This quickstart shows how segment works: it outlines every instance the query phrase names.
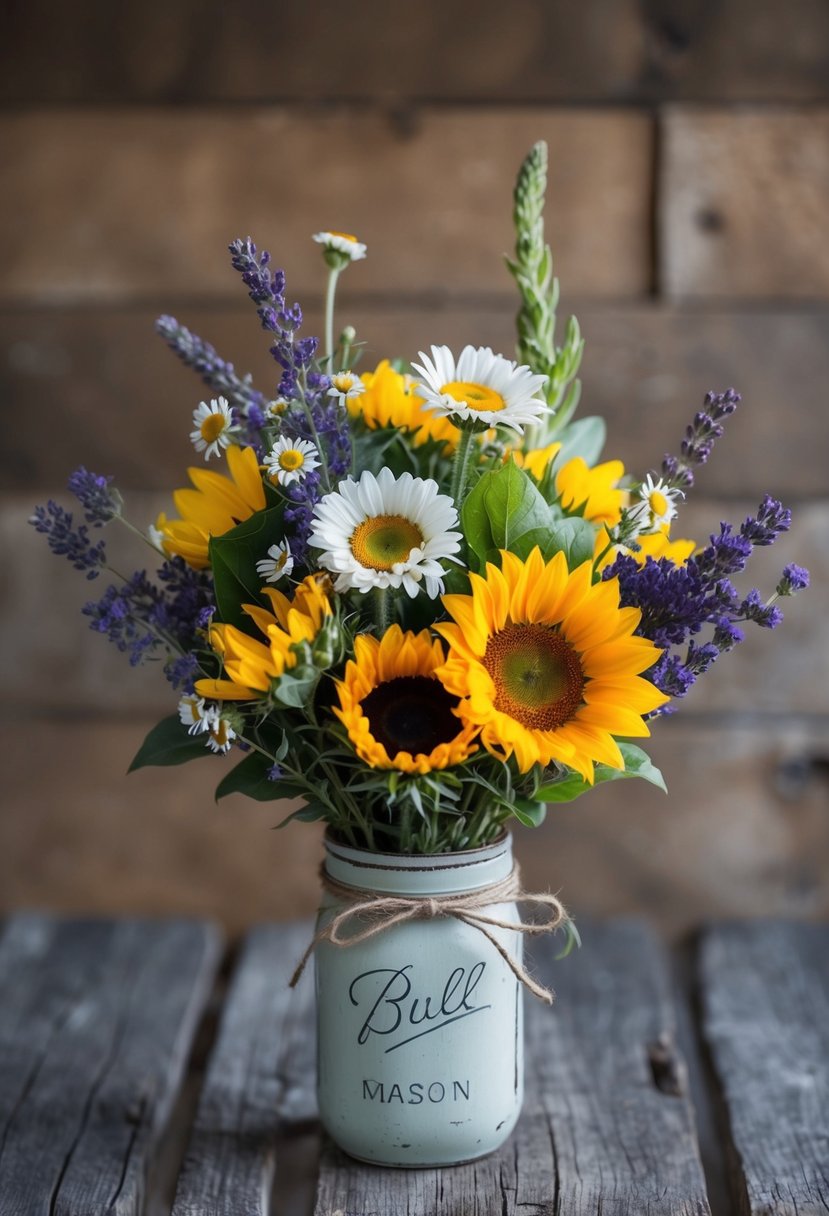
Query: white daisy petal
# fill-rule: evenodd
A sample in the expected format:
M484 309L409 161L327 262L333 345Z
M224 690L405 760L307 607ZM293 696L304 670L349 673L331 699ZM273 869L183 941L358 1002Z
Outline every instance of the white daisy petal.
M266 474L270 480L284 486L305 478L308 474L320 467L319 454L315 445L307 440L295 439L282 435L275 443L265 460Z
M266 557L256 562L256 568L259 576L269 583L275 583L290 575L295 565L295 560L291 552L289 544L287 540L272 545L268 548Z
M376 477L366 470L357 482L348 477L336 491L324 496L315 508L309 544L321 551L319 564L336 576L335 589L339 592L351 589L366 592L374 588L402 588L413 599L423 588L431 599L442 592L443 560L456 562L462 539L461 532L454 531L459 519L452 499L439 493L437 482L413 477L408 471L396 479L389 468L383 468Z
M313 235L312 239L316 242L323 245L326 251L334 251L347 256L350 261L356 261L365 258L367 253L367 247L351 234L331 231L322 231Z
M431 347L431 359L422 351L419 355L421 363L411 365L420 378L413 388L424 398L424 407L441 416L448 416L459 425L471 419L489 426L506 426L522 434L524 427L536 422L550 410L541 394L547 377L534 374L527 366L519 366L492 351L489 347L477 348L467 345L456 361L448 347Z
M210 401L209 405L202 401L193 412L192 418L195 429L190 433L190 438L198 452L204 452L206 462L213 455L219 456L222 450L231 444L231 434L234 429L231 409L228 401L223 396Z
M628 518L636 521L638 535L659 531L673 520L677 513L676 502L685 496L678 488L668 486L661 478L654 479L653 475L649 473L640 487L638 494L639 501L630 509Z

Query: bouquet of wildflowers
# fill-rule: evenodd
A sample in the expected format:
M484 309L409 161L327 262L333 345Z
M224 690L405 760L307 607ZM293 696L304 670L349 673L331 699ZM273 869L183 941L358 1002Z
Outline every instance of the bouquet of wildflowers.
M539 143L521 167L515 191L516 253L508 263L519 292L517 361L470 344L457 355L441 344L405 363L391 358L365 369L353 327L333 336L337 280L367 250L353 235L317 233L328 272L324 345L301 335L302 310L286 301L284 276L248 238L230 245L231 261L250 294L280 373L272 390L262 391L172 317L160 317L157 331L215 395L194 410L191 439L201 461L146 535L155 569L120 580L84 609L92 628L107 635L135 663L160 657L179 703L145 740L132 766L176 764L234 750L239 762L219 781L217 797L238 791L260 800L303 799L289 819L325 820L340 840L391 852L439 853L488 843L512 817L529 826L541 823L547 803L574 799L601 781L637 776L662 786L662 777L637 743L719 657L740 642L747 622L772 629L782 617L775 600L809 584L805 570L787 565L771 598L733 586L756 546L770 545L790 524L790 513L770 496L738 528L726 523L705 545L673 535L681 504L740 398L734 391L707 394L678 451L643 476L626 473L619 460L600 460L605 428L600 418L575 419L583 343L574 317L556 345L558 286L542 227L547 149ZM111 479L79 469L69 480L85 522L50 501L31 520L52 546L92 580L109 568L104 544L89 531L125 517Z

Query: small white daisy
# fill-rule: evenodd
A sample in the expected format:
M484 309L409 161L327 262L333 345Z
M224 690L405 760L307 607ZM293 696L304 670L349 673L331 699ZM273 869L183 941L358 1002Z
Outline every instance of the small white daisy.
M302 479L320 466L319 454L315 445L309 441L282 436L275 443L265 462L268 477L285 486Z
M357 237L351 234L332 231L323 231L314 234L312 240L324 246L325 252L334 252L343 255L350 261L357 261L365 258L367 253L366 245L358 241Z
M421 378L415 387L424 400L424 407L441 416L451 416L456 423L474 419L488 427L503 425L523 434L523 427L536 423L549 409L541 394L546 378L495 353L489 347L477 348L467 345L456 362L448 346L431 346L431 360L423 351L418 354L423 363L411 365Z
M217 715L215 719L210 724L206 744L214 753L223 754L229 751L236 736L236 732L227 720Z
M295 564L295 560L291 553L290 547L287 540L270 546L267 552L267 557L256 562L256 569L259 574L266 582L275 583L292 572Z
M268 417L275 420L279 419L285 412L289 405L287 399L280 397L269 402L265 408L265 412Z
M331 386L328 390L328 395L345 400L355 398L366 391L366 386L360 378L354 372L344 371L331 376Z
M146 533L147 539L152 546L162 554L166 555L164 548L164 533L154 524L148 525Z
M209 406L206 402L201 402L193 412L193 424L196 429L191 432L190 438L198 452L204 452L206 462L213 455L219 456L222 450L228 447L231 441L231 434L233 423L230 405L224 397L210 400Z
M462 534L453 530L459 519L452 498L439 493L437 482L413 477L408 471L396 479L389 468L382 468L376 477L366 470L357 481L349 477L317 504L309 544L321 550L320 564L335 575L335 590L341 592L352 588L364 593L373 588L401 588L413 599L423 586L431 599L443 592L441 559L451 559L459 551Z
M671 522L677 514L676 501L685 495L678 489L669 487L660 478L654 481L653 476L649 473L639 489L638 495L640 501L633 506L632 513L641 525L640 532L654 532Z
M188 728L188 734L193 735L200 734L210 729L211 723L217 714L215 708L208 708L203 698L194 694L182 696L178 704L178 712L181 723Z

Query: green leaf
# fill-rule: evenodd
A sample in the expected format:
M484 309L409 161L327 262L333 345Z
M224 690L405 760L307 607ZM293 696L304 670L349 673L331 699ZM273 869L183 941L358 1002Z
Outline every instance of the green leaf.
M566 556L569 569L574 570L586 561L592 560L596 533L592 524L577 515L560 519L553 523L542 550L544 558L549 561L557 552L562 551Z
M545 803L526 799L518 799L514 804L512 810L513 815L523 825L527 827L538 827L543 823L546 816L547 810Z
M270 781L267 775L272 766L272 761L258 752L253 752L247 756L226 775L216 788L215 795L216 802L233 793L240 793L257 801L283 800L296 795L293 789L286 789L286 784L282 781Z
M554 464L557 470L571 459L581 457L589 467L593 467L599 460L606 440L606 425L604 419L598 416L590 416L569 424L558 433L557 440L562 443L562 448L556 455Z
M129 767L128 772L149 766L170 766L182 764L199 757L211 754L202 735L190 736L176 713L164 719L151 729Z
M211 538L209 544L210 563L213 570L218 617L222 622L232 624L247 633L257 635L258 631L252 620L242 609L242 604L251 603L267 607L269 603L260 595L262 580L256 569L256 562L264 558L270 545L282 540L284 535L283 505L279 505L257 513L221 536Z
M328 814L328 808L321 803L309 802L307 804L299 808L288 815L278 824L274 826L277 831L294 821L307 822L313 822L326 818Z
M625 770L620 770L601 764L595 764L595 785L623 778L637 777L649 782L667 793L667 788L660 770L654 766L645 752L634 744L619 742L619 748L625 761ZM578 774L570 772L561 780L544 785L535 791L534 798L542 802L551 803L571 801L594 788Z
M498 549L507 549L524 560L536 545L543 549L549 539L551 516L548 506L529 475L511 460L501 468L484 474L468 496L462 508L463 531L470 547L478 558L481 566L488 560L496 560Z
M288 707L302 709L310 703L320 678L320 672L312 667L303 668L297 667L291 672L287 672L282 675L274 687L273 694L277 700Z

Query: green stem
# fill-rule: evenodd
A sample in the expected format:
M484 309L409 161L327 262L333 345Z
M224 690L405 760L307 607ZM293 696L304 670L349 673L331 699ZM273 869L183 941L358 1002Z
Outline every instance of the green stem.
M450 494L454 501L459 512L468 476L468 469L474 435L473 427L463 426L454 459L450 489Z
M329 272L325 305L325 346L328 372L332 373L333 369L334 344L333 340L334 326L334 309L337 283L341 270L336 268L331 268Z
M373 592L375 607L375 612L376 622L380 637L384 634L389 627L391 620L391 603L388 588L376 587Z

